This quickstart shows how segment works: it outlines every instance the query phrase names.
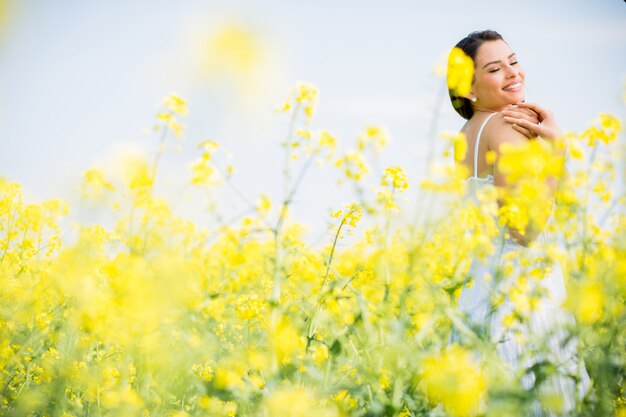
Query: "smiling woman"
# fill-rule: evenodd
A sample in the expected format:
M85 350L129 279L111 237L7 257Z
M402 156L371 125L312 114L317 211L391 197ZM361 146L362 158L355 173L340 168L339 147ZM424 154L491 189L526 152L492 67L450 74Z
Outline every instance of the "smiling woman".
M494 239L494 250L489 259L474 259L468 272L473 280L462 288L458 308L468 316L470 326L484 327L503 362L513 370L522 371L521 383L527 389L558 399L563 411L575 408L577 388L580 396L588 390L591 382L584 366L578 368L575 338L569 337L564 329L573 319L560 306L566 297L562 270L558 262L545 263L549 239L544 231L552 219L555 192L563 164L563 155L559 148L560 131L552 113L538 105L525 103L525 73L515 53L496 31L472 32L455 46L473 59L473 75L468 92L450 87L450 98L455 109L467 122L460 131L468 138L467 154L457 159L463 169L474 173L465 181L477 199L490 189L498 196L497 222L506 225ZM536 371L546 359L560 365L560 370L545 378L545 382L538 379ZM544 175L539 181L524 182L524 173L534 172L542 165L558 166L556 173L540 169ZM548 359L541 353L529 353L533 336L547 345ZM525 415L545 416L546 409L538 403L533 403ZM514 197L523 188L536 190L535 201ZM463 343L467 341L454 328L449 341ZM520 213L527 213L528 220L518 221ZM511 173L512 165L520 174L515 179ZM541 165L535 162L542 158L550 163Z

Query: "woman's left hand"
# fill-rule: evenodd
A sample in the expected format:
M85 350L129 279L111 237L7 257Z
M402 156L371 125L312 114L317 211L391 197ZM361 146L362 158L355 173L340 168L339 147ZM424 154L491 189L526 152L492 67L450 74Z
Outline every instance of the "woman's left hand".
M505 121L524 128L533 133L533 136L540 136L545 139L553 139L561 136L561 131L552 112L534 103L521 102L517 104L517 106L534 111L538 117L538 123L534 123L523 118L515 117L513 115L507 116L508 110L504 110L500 113L503 113Z

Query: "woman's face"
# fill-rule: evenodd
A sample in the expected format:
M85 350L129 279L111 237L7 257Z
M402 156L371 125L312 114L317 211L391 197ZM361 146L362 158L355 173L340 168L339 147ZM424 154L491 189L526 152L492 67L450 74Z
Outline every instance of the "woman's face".
M497 111L510 104L515 104L525 100L525 74L514 53L504 40L485 41L478 49L475 61L475 73L470 96L478 99L474 104L475 108Z

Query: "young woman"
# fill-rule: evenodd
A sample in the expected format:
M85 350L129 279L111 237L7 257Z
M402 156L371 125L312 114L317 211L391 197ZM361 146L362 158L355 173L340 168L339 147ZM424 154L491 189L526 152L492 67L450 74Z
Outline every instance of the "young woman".
M468 152L463 162L471 174L467 179L474 190L489 184L499 187L514 187L497 168L497 162L487 163L487 151L494 151L497 159L501 155L504 144L518 144L530 140L551 141L560 136L561 132L553 114L542 106L525 102L525 73L515 53L497 32L489 30L470 34L456 45L474 61L474 76L469 94L462 96L450 89L450 97L454 108L467 121L461 130L466 135ZM459 301L459 309L466 314L471 323L485 326L503 361L516 370L519 365L524 347L509 326L505 326L504 319L511 316L514 306L510 296L524 273L522 258L533 259L533 242L546 239L540 226L522 231L509 228L510 237L499 236L499 249L487 260L473 260L469 273L474 282L463 287ZM529 363L527 354L523 366L528 367L542 359L547 359L563 367L563 373L579 374L578 396L584 395L590 387L589 377L584 367L577 367L575 338L564 345L563 325L574 319L560 307L566 296L562 272L558 262L554 262L539 283L550 296L541 300L539 308L531 312L525 331L527 335L546 334L550 351L549 358L534 357ZM576 389L575 380L564 375L550 377L545 388L561 397L565 411L571 409L575 403ZM558 179L548 178L548 188L551 192L547 197L553 199ZM536 379L531 372L522 378L523 385L529 389ZM503 271L504 259L513 259L507 272L499 279L492 279ZM450 338L451 342L463 342L463 336L453 328ZM545 415L538 402L530 410L531 415ZM496 296L504 301L494 303Z

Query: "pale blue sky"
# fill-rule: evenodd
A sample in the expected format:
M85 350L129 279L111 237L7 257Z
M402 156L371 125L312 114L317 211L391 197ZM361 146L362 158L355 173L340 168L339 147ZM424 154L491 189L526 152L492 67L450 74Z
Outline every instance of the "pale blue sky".
M167 156L164 167L176 182L187 175L179 167L194 156L193 146L202 139L216 138L233 151L238 171L236 182L253 200L262 190L279 197L281 150L278 146L286 127L286 121L272 112L290 85L302 79L320 87L320 101L314 127L332 130L348 147L366 123L381 123L393 137L382 164L401 164L414 180L422 173L428 140L427 134L440 80L432 75L433 66L442 60L449 49L470 31L490 28L499 31L518 54L527 74L528 98L553 110L565 130L581 130L603 110L624 116L623 93L626 73L626 4L623 0L493 1L378 1L248 1L228 2L144 0L65 1L21 0L14 4L0 47L0 176L23 183L34 197L70 196L82 172L94 164L101 164L119 149L137 146L152 150L150 141L141 135L141 129L150 126L157 102L172 90L187 98L190 112L183 153ZM274 64L265 72L261 93L246 102L229 97L228 89L207 87L198 70L197 37L208 34L222 21L238 22L258 34ZM304 183L296 205L303 220L315 225L323 220L327 208L343 203L344 193L333 184L334 174L314 172ZM438 130L457 130L463 123L444 99Z

